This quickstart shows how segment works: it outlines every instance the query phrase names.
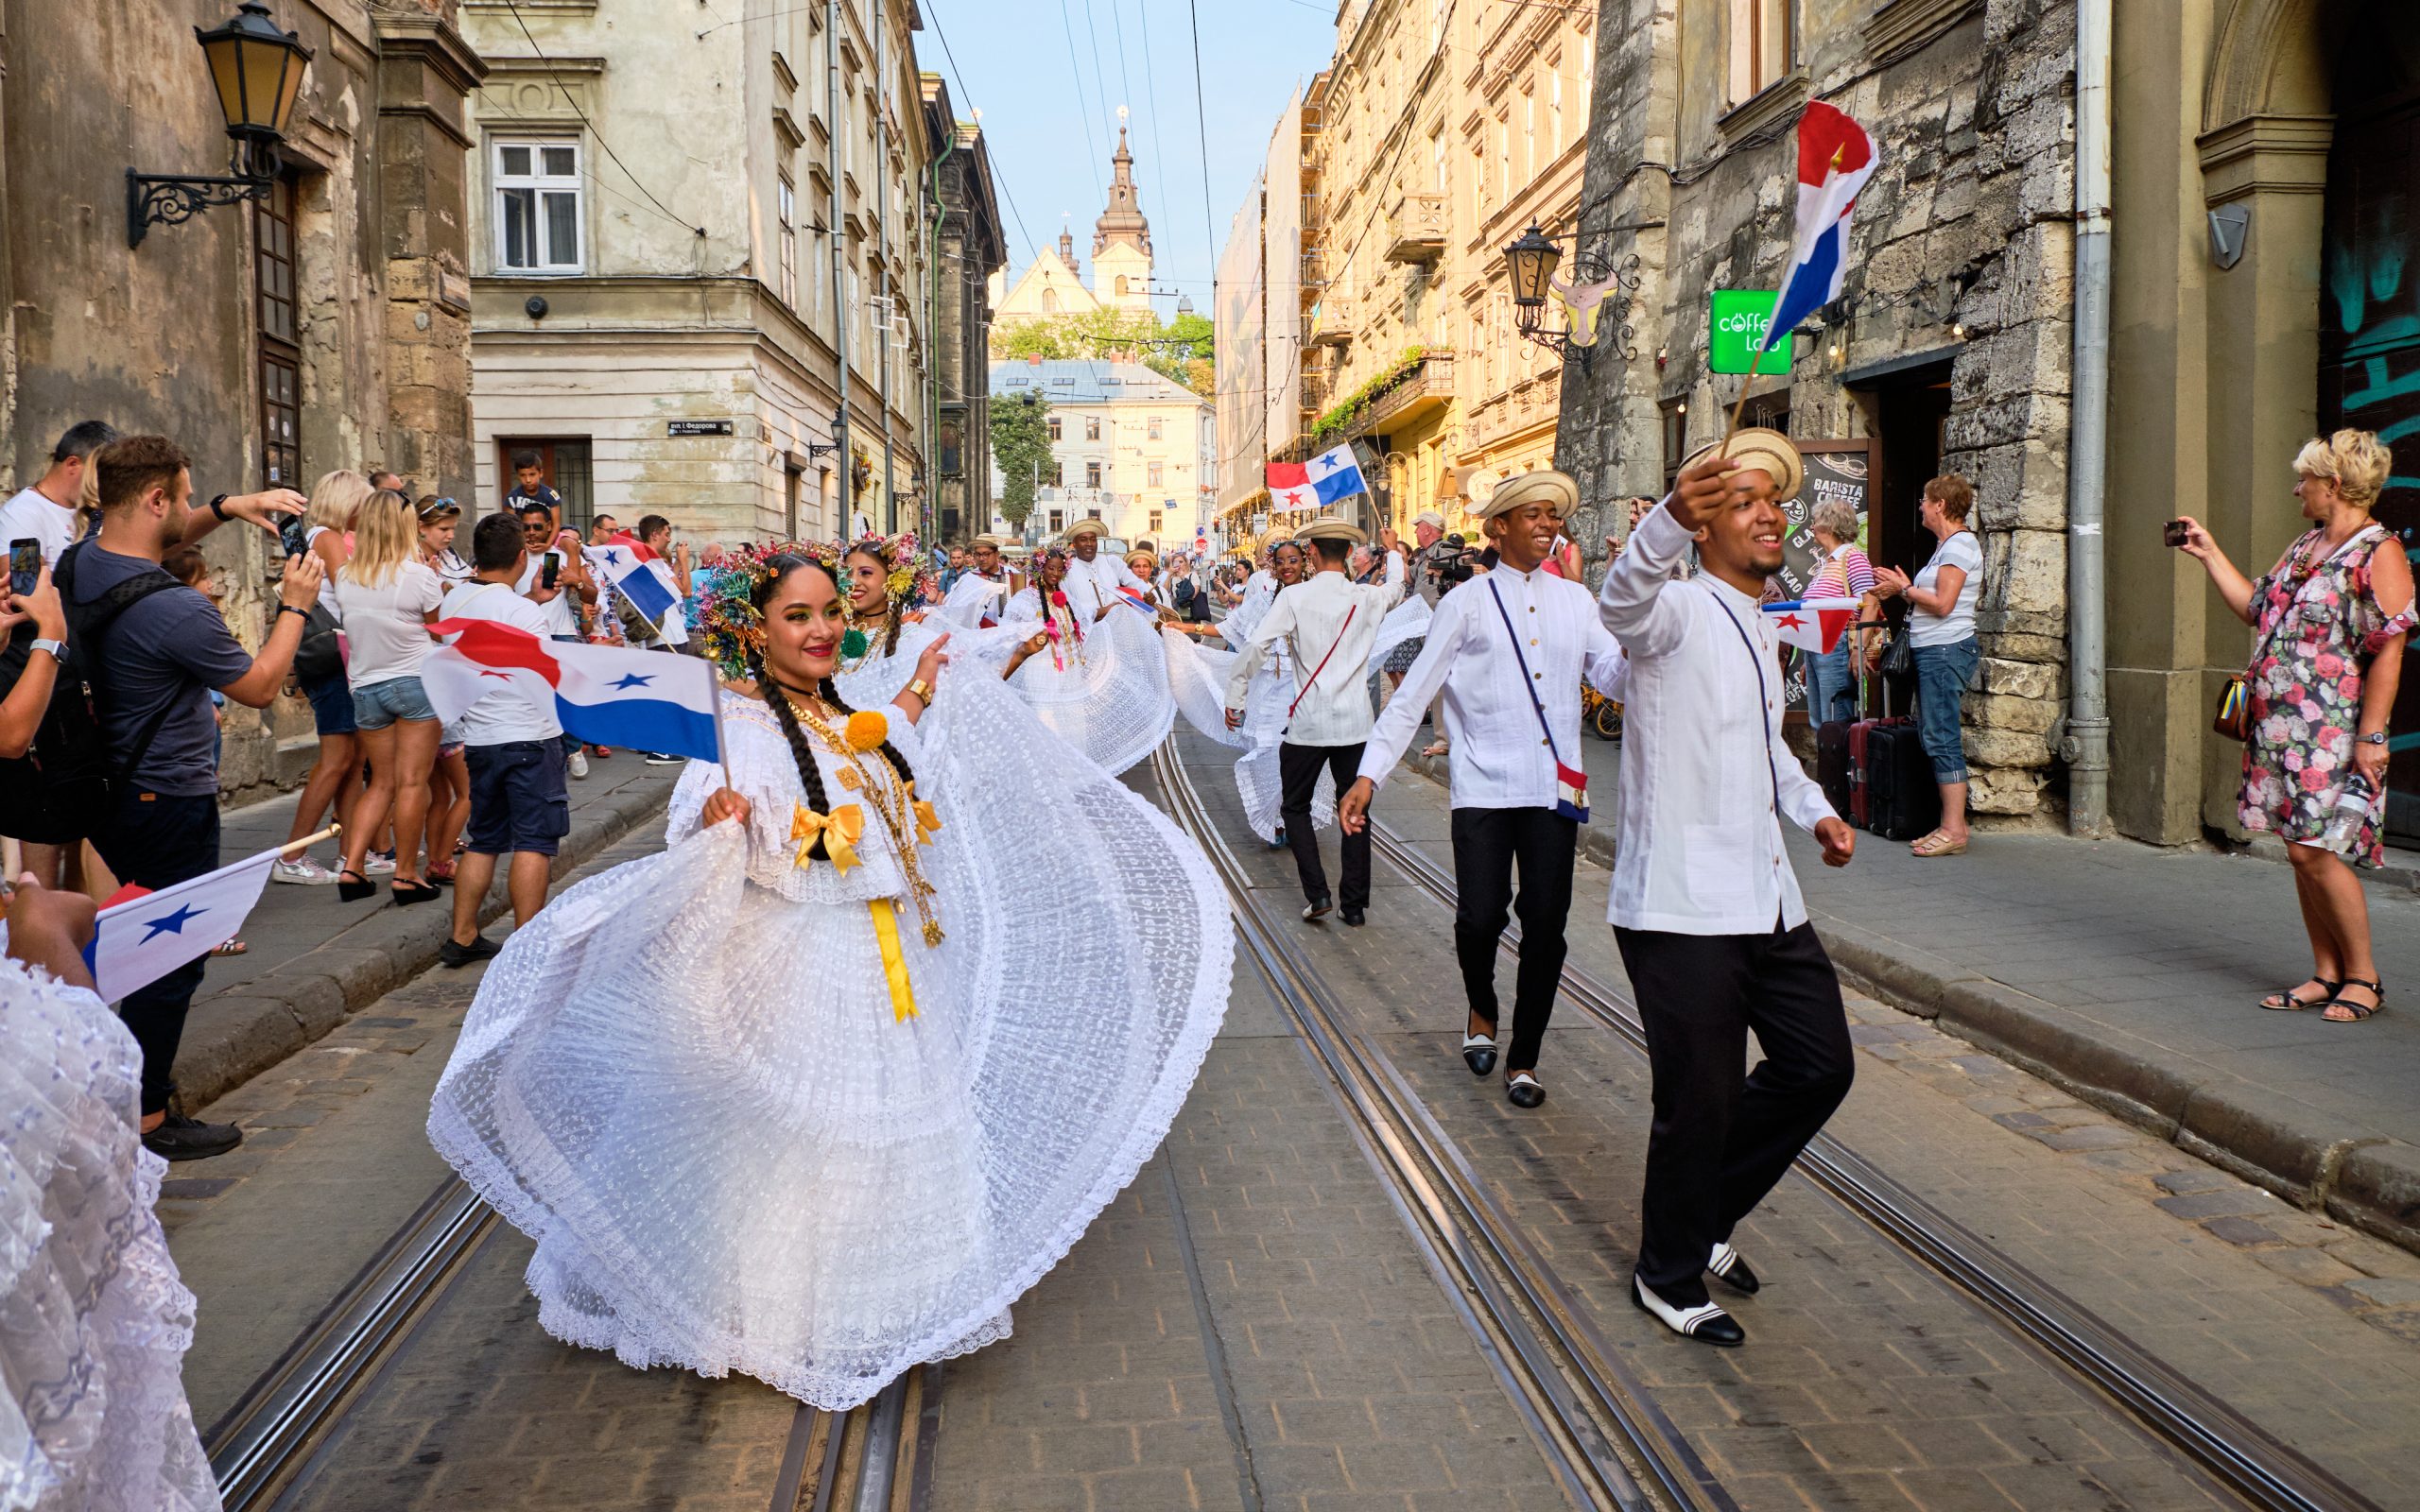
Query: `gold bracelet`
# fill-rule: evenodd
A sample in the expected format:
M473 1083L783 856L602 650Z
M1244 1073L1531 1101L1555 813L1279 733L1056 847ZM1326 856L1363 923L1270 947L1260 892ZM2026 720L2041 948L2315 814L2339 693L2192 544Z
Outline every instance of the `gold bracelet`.
M911 680L906 690L928 707L933 703L934 686L920 677Z

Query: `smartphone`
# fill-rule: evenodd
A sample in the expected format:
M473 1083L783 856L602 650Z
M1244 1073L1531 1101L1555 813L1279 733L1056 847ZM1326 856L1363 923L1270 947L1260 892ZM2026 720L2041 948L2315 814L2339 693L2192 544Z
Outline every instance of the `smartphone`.
M305 517L301 515L280 515L278 529L283 554L289 558L305 555L308 551L308 526Z
M557 587L562 558L560 552L548 551L542 558L541 588L551 590Z
M20 538L10 541L9 550L9 593L13 595L26 595L32 593L40 576L42 563L40 541L33 538Z
M2190 539L2189 528L2183 520L2169 520L2164 524L2164 543L2170 548L2178 548L2187 545Z

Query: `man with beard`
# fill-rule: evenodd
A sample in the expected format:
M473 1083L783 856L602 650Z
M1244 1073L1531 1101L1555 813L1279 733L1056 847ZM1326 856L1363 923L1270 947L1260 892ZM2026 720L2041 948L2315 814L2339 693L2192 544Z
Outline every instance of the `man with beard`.
M1339 803L1340 825L1349 836L1364 830L1369 804L1415 735L1425 709L1438 698L1449 745L1453 850L1458 890L1455 942L1470 1008L1461 1055L1475 1075L1487 1075L1497 1064L1495 962L1509 914L1515 909L1513 876L1517 861L1522 944L1512 1032L1503 1058L1509 1098L1517 1108L1536 1108L1547 1096L1534 1072L1559 985L1575 867L1578 827L1586 814L1585 779L1570 783L1580 759L1582 680L1618 697L1623 666L1620 644L1600 624L1587 590L1542 569L1579 495L1575 480L1560 472L1537 471L1502 484L1480 509L1483 531L1501 558L1495 571L1440 601L1423 649L1370 733L1355 781Z
M1693 456L1664 504L1640 521L1602 583L1599 616L1628 653L1623 785L1609 918L1639 1005L1651 1064L1653 1118L1646 1161L1641 1247L1633 1277L1634 1302L1683 1335L1720 1346L1743 1343L1745 1331L1707 1296L1706 1272L1744 1295L1761 1284L1729 1238L1843 1100L1853 1077L1852 1051L1836 974L1811 926L1782 842L1784 816L1819 837L1827 866L1848 865L1856 838L1783 743L1784 696L1774 634L1758 603L1768 576L1781 568L1788 523L1779 506L1803 486L1805 463L1786 436L1752 428ZM1765 1057L1742 1081L1747 1035L1753 1029ZM1671 576L1693 541L1701 563L1696 577Z

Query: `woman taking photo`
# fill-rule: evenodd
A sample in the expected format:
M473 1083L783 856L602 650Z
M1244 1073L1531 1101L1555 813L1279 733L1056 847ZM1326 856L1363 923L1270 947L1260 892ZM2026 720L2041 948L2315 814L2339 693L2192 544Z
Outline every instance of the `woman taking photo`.
M1907 630L1916 665L1918 732L1940 789L1942 820L1938 828L1910 844L1919 859L1962 854L1969 841L1966 803L1968 784L1961 730L1962 696L1973 679L1980 659L1974 614L1979 597L1983 559L1979 541L1968 524L1974 502L1973 485L1962 475L1945 474L1925 484L1919 521L1939 540L1935 551L1913 579L1894 568L1875 569L1876 593L1904 597L1910 606Z
M2389 748L2387 732L2407 638L2414 627L2413 582L2406 551L2370 514L2392 468L2390 454L2375 433L2347 429L2308 443L2293 460L2302 516L2314 525L2293 542L2267 576L2247 580L2196 519L2181 517L2170 537L2202 563L2231 611L2255 628L2255 651L2245 677L2248 730L2238 816L2247 831L2273 833L2286 842L2315 966L2309 980L2262 1000L2258 1006L2280 1012L2318 1008L2328 1022L2359 1022L2380 1008L2385 994L2373 954L2366 899L2351 867L2379 868L2384 861L2379 821Z
M350 794L357 788L361 765L356 724L344 667L340 662L322 676L295 678L300 693L309 702L319 743L317 757L301 790L287 838L291 843L317 832L332 808L341 818ZM340 469L324 473L314 485L304 520L308 549L319 558L325 576L319 593L319 606L330 619L339 615L335 591L336 576L346 560L356 514L372 490L359 472ZM315 885L335 882L337 877L304 851L294 851L271 867L272 881Z
M434 641L427 628L443 596L439 575L418 559L419 539L414 509L403 495L384 490L371 496L360 509L352 555L339 571L337 593L350 647L348 670L359 736L372 774L347 821L337 888L340 899L350 902L370 898L375 889L362 869L371 839L391 816L398 844L391 887L396 904L427 902L441 892L421 876L419 851L430 800L429 781L441 730L423 689L419 668Z

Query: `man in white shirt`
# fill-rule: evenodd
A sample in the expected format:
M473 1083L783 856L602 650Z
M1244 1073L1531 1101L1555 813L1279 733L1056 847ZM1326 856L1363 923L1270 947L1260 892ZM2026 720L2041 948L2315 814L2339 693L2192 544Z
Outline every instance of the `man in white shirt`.
M1131 588L1149 598L1150 585L1136 576L1127 563L1114 555L1100 555L1099 547L1106 531L1100 519L1077 520L1063 537L1071 557L1063 587L1072 607L1097 623L1117 603L1120 588Z
M1514 898L1513 874L1518 865L1522 944L1512 1036L1502 1057L1510 1101L1534 1108L1547 1095L1534 1072L1559 986L1575 868L1578 827L1585 808L1584 774L1570 802L1565 773L1579 772L1582 679L1618 698L1625 668L1620 644L1601 623L1586 588L1542 570L1554 540L1579 499L1575 479L1559 472L1536 470L1498 488L1478 512L1501 564L1484 578L1438 601L1425 645L1372 730L1354 782L1339 801L1340 827L1349 835L1363 831L1370 802L1410 744L1432 699L1440 699L1449 747L1452 835L1458 893L1454 940L1470 1006L1462 1055L1474 1074L1484 1076L1497 1065L1495 960Z
M1634 1300L1685 1337L1737 1346L1745 1333L1706 1294L1706 1271L1744 1293L1760 1284L1728 1239L1843 1100L1853 1077L1853 1057L1836 974L1807 919L1778 828L1784 816L1819 836L1828 865L1848 865L1856 839L1786 747L1777 641L1757 603L1768 576L1781 568L1788 521L1779 507L1804 484L1804 463L1788 438L1766 429L1737 434L1721 457L1710 447L1681 472L1674 492L1639 523L1608 570L1599 600L1603 625L1621 641L1630 661L1616 868L1608 912L1639 1006L1653 1072L1653 1120L1646 1163L1641 1248L1634 1275ZM1701 563L1695 577L1671 576L1694 541ZM1766 1058L1742 1081L1751 1029Z
M452 935L441 947L441 963L454 969L493 956L501 949L479 934L478 913L494 877L498 855L508 855L508 889L517 926L527 924L544 903L551 862L569 825L560 722L515 686L498 686L466 709L455 724L465 743L471 802L466 849L457 865ZM528 558L520 523L508 514L484 517L473 536L474 579L452 588L441 605L441 619L492 619L544 638L550 630L542 608L516 590Z
M1392 530L1381 531L1381 543L1388 554L1387 577L1379 584L1356 585L1345 573L1350 547L1367 539L1361 530L1336 517L1319 517L1302 526L1295 537L1314 553L1317 568L1310 579L1283 592L1252 632L1231 674L1226 702L1226 724L1240 729L1250 681L1270 645L1282 645L1296 670L1295 688L1280 749L1281 820L1306 898L1304 919L1316 921L1334 910L1309 814L1322 765L1340 790L1354 782L1374 721L1367 685L1368 660L1383 618L1405 593L1408 568ZM1371 890L1371 839L1365 828L1342 835L1341 903L1344 923L1357 926L1364 921Z
M114 428L103 421L90 420L70 427L54 446L48 467L42 478L0 506L0 546L18 539L33 539L41 542L43 565L55 567L58 558L75 540L85 471L95 451L119 438Z
M1018 589L1003 563L1001 553L1004 542L998 536L984 534L973 541L971 565L949 589L939 610L940 615L965 628L973 628L1005 620L1007 603Z

